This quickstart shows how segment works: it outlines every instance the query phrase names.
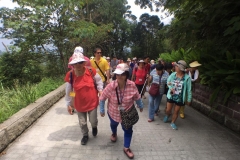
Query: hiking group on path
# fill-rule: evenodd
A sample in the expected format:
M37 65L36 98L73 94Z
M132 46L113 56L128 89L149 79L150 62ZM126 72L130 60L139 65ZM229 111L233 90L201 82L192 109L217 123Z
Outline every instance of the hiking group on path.
M129 57L125 63L122 59L118 60L116 56L113 56L112 60L108 57L103 57L101 48L96 48L94 51L94 57L90 57L90 59L83 55L83 48L79 46L75 48L74 52L69 61L69 70L65 76L66 88L66 94L65 99L68 113L70 114L77 113L80 127L83 135L81 142L82 145L86 145L89 138L89 130L87 124L87 120L88 118L92 128L92 135L97 137L98 131L98 125L97 110L99 105L101 117L108 116L112 133L110 139L113 143L117 141L117 128L120 123L124 132L124 144L123 151L127 156L128 158L132 159L134 155L130 147L133 131L133 125L136 124L139 118L137 110L138 108L141 113L144 107L143 105L142 98L146 99L145 92L149 93L148 102L148 110L149 114L147 122L151 123L154 119L154 116L158 116L160 104L164 93L167 97L167 102L163 122L167 123L170 116L172 116L170 126L176 130L178 129L176 123L179 113L181 118L184 118L184 107L191 104L193 83L199 79L199 72L197 68L200 64L196 61L189 64L190 68L187 67L187 63L183 60L179 60L178 62L166 63L163 59L158 59L156 63L147 56L142 59L138 59L135 57L131 60ZM105 114L105 102L107 99L107 111Z

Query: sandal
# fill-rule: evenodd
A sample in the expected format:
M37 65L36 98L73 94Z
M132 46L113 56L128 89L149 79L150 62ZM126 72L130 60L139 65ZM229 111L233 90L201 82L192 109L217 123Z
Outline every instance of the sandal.
M151 119L148 119L148 122L153 122L155 120Z
M134 155L130 149L131 148L124 148L123 150L126 155L127 155L129 159L133 159L134 157Z
M117 134L112 134L110 138L112 142L116 142L117 140Z

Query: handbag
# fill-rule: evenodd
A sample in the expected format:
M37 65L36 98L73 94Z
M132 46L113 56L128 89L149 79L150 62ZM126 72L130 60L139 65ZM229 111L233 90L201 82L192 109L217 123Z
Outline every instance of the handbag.
M151 96L155 96L159 95L159 84L155 83L152 83L150 89L149 88L149 93Z
M129 110L122 110L119 108L122 121L122 125L126 130L128 129L138 122L139 118L139 116L136 108L134 104L133 104ZM117 91L117 87L116 89L116 93L118 101L118 105L122 105L121 104L119 100L118 92Z

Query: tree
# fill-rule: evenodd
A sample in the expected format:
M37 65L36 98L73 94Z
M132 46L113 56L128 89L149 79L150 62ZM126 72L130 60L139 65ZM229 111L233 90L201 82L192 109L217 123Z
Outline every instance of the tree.
M159 57L158 56L159 52L162 51L161 43L160 38L158 32L162 29L163 25L163 23L161 23L159 17L154 15L152 16L148 15L150 14L145 13L140 16L140 23L139 21L134 29L133 27L132 34L132 45L133 43L132 49L133 55L139 57L143 57L143 53L153 58Z
M127 25L126 20L122 17L130 7L125 6L126 1L118 0L111 1L97 0L96 1L90 0L83 1L69 0L58 0L49 2L45 0L33 2L29 0L22 1L17 1L21 7L14 9L1 8L1 16L3 19L4 25L1 30L5 37L14 39L14 44L20 48L22 52L37 52L43 54L51 54L56 57L54 62L59 62L55 60L60 59L65 69L64 72L67 71L66 67L67 59L71 56L74 49L78 44L84 47L86 55L90 56L94 47L98 46L108 53L110 47L111 48L115 49L118 43L122 45L119 50L123 50L126 43L125 37ZM131 14L127 15L131 18Z

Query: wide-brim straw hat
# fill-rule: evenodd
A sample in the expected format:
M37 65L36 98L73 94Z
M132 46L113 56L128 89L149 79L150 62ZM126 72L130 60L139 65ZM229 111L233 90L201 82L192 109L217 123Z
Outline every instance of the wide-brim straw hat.
M195 61L189 64L190 67L197 67L203 65L197 62L199 61Z

